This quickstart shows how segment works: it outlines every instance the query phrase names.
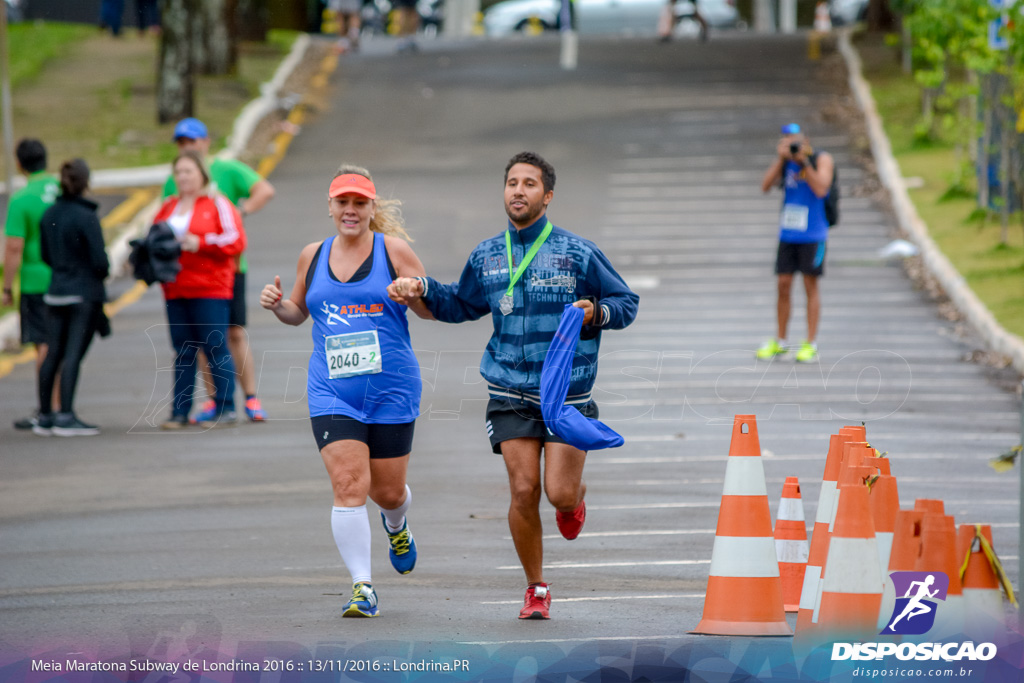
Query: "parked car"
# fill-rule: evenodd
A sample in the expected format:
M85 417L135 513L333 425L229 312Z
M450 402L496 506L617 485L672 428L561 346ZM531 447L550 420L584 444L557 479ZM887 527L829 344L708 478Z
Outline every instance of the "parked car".
M867 10L869 4L869 0L829 0L829 12L831 20L834 25L843 25L852 24L865 19Z
M576 0L578 32L588 34L633 33L642 35L655 33L658 18L667 0ZM505 0L490 7L484 14L484 25L488 35L500 36L528 30L535 21L542 30L559 29L560 0ZM733 0L697 0L697 5L702 15L711 27L736 27L739 23L739 16ZM676 4L677 15L683 16L691 10L690 3L681 1Z

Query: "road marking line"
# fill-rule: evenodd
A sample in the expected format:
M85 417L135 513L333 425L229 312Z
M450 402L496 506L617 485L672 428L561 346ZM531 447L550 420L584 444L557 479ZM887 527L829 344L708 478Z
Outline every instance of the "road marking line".
M641 596L634 595L616 596L600 596L573 598L558 598L557 603L570 602L610 601L631 600L642 600L655 599L659 600L672 599L690 599L697 598L704 599L706 594L702 593L689 593L684 594L647 595ZM520 604L521 600L504 600L502 601L483 601L478 604L484 605L493 605Z
M609 636L578 638L556 639L546 638L538 640L516 640L494 641L456 641L461 645L500 645L545 643L566 643L604 641L620 641L625 640L632 641L677 640L692 638L692 636L674 634L672 635L640 636Z
M691 535L714 534L716 529L672 529L670 530L657 530L602 532L581 532L580 537L586 537L590 538L601 537L622 537L645 536L678 535ZM555 540L563 538L560 534L549 534L542 537L546 540ZM505 540L512 540L511 535L502 537Z
M678 560L614 562L598 563L570 563L572 562L544 564L543 569L584 568L636 567L645 566L671 566L690 565L711 564L711 558L702 560ZM498 570L522 570L522 565L518 565L501 566L497 567Z

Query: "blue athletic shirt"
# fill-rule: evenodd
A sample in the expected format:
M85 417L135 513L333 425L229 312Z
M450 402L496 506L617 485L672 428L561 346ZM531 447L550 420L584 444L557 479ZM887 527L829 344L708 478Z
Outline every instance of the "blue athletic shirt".
M305 302L313 322L313 350L310 358L307 387L310 416L345 415L367 424L393 424L410 422L418 418L422 386L419 365L411 347L405 307L394 303L387 297L386 288L391 282L386 260L384 236L375 232L371 275L357 282L343 283L332 277L329 271L329 257L334 237L325 241L316 262L309 266L315 269ZM373 374L358 374L377 367L381 370ZM373 335L375 331L379 354L375 351Z
M482 242L472 251L458 282L445 285L428 276L423 300L437 320L450 323L474 320L491 313L493 333L484 352L480 368L491 396L502 396L505 389L521 393L526 400L540 405L541 372L546 354L561 320L565 305L587 296L595 297L601 310L601 327L587 326L576 348L566 403L571 405L589 402L596 377L601 333L603 329L622 329L632 323L637 314L639 301L596 244L555 225L552 231L513 289L514 309L509 315L501 315L499 301L506 293L510 279L504 231ZM513 263L518 265L547 224L548 218L542 215L534 224L518 231L509 222Z
M785 196L780 216L780 226L779 241L787 243L813 243L827 241L828 225L824 209L824 197L817 197L803 177L803 168L794 162L786 161L784 169L784 186Z

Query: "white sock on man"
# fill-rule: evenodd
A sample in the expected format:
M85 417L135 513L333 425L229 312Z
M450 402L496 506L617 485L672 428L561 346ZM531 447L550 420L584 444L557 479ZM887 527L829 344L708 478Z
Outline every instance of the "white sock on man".
M352 575L352 583L371 582L371 531L366 506L357 507L333 507L331 521L332 531L340 554L345 565Z
M396 508L390 510L381 508L381 511L384 516L389 531L393 533L400 531L405 523L406 513L411 504L412 497L410 488L406 484L405 489L406 496L404 502Z

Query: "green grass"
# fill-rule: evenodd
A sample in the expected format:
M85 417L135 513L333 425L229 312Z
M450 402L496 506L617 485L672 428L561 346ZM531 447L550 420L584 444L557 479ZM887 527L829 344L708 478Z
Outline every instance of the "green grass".
M95 169L143 166L167 162L177 153L171 138L173 123L158 124L156 117L157 63L159 40L150 36L138 37L132 34L117 38L97 32L94 27L66 26L58 24L18 24L21 35L17 58L33 65L19 67L25 75L13 89L14 138L37 137L46 143L53 166L68 158L82 157ZM269 80L300 33L293 31L271 31L266 44L240 44L238 73L230 76L198 76L196 84L194 114L208 124L214 149L222 148L241 109L258 94L260 84ZM26 50L23 42L39 39L39 43Z
M1010 220L1008 245L1000 245L1000 227L998 214L979 221L972 177L970 188L972 195L965 198L949 191L955 185L958 163L957 151L951 141L942 139L922 144L915 132L921 119L920 89L911 77L901 73L895 53L869 37L857 44L864 64L864 74L870 84L886 132L904 177L915 177L923 179L923 187L910 191L910 196L938 246L963 276L971 288L1007 330L1019 336L1024 336L1024 230L1019 213Z
M87 25L46 22L24 22L8 26L11 85L13 89L37 77L49 60L65 56L74 43L94 35L96 31L95 27Z

